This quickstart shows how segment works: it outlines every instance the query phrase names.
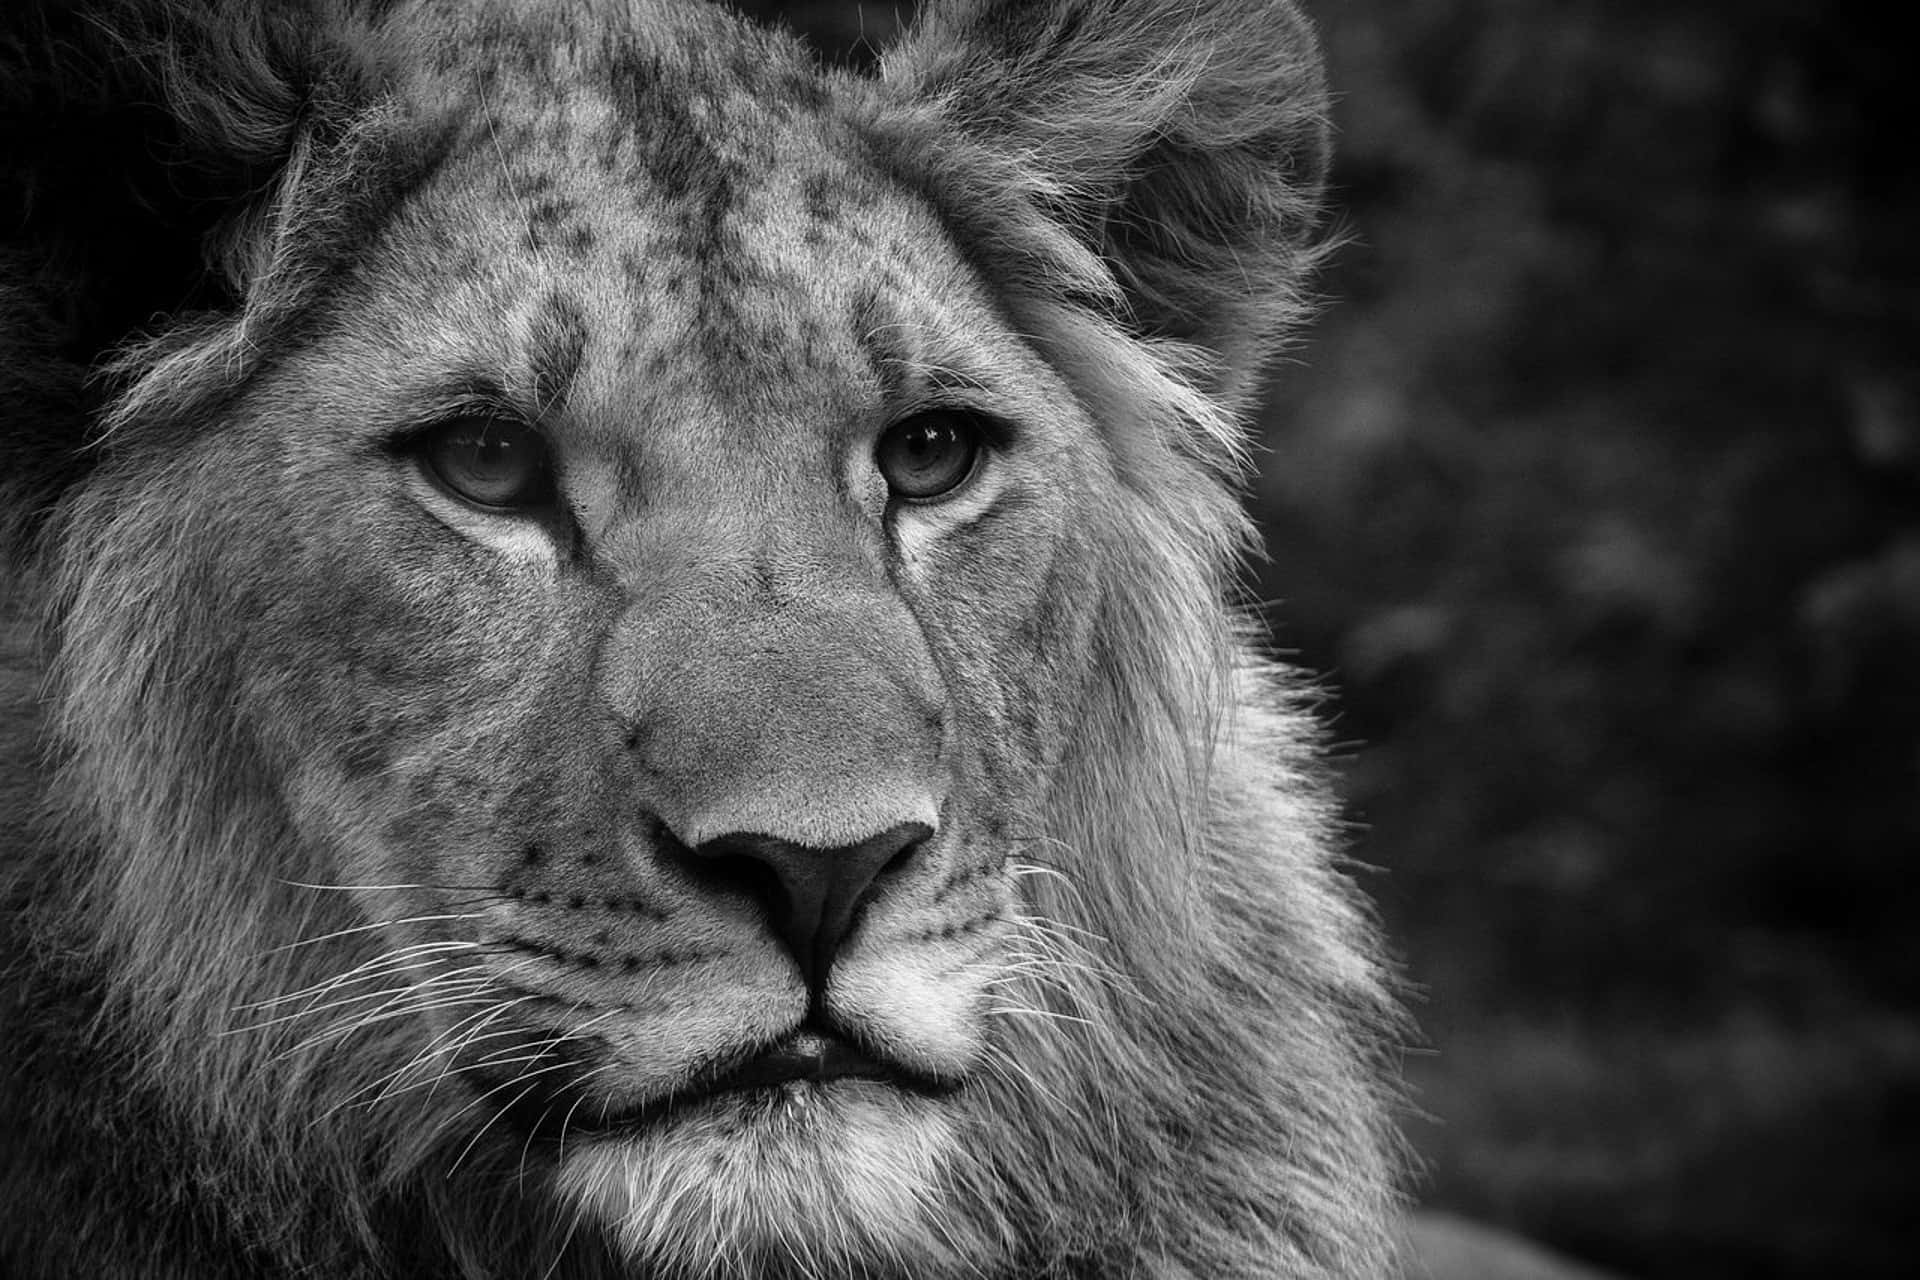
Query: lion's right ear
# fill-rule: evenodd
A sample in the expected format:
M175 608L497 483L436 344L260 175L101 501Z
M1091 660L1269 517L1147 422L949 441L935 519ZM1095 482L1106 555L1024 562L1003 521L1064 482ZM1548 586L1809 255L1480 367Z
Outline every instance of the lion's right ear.
M1214 356L1217 392L1241 392L1299 312L1305 277L1315 260L1328 146L1326 99L1316 41L1294 0L931 0L916 27L885 59L881 78L896 112L906 107L893 155L951 217L976 224L976 246L992 257L997 279L1019 289L1035 278L1034 262L1062 258L1033 232L1034 215L1052 222L1082 252L1078 279L1119 287L1136 332L1185 342Z
M192 332L200 338L288 287L289 220L329 201L318 158L341 136L367 92L365 67L351 46L345 12L327 3L262 3L245 0L9 0L0 7L0 487L0 541L30 523L84 470L87 444L110 389L96 377L104 364L143 344L152 357L128 373L150 370Z

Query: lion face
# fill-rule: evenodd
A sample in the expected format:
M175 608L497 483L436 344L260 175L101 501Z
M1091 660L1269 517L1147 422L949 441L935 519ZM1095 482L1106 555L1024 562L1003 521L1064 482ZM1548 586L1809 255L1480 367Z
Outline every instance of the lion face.
M274 586L242 631L238 715L287 781L296 835L326 882L350 885L352 946L298 990L324 987L326 1015L299 1018L310 1037L411 1022L419 1047L378 1094L451 1079L474 1093L473 1119L565 1142L558 1183L656 1257L662 1199L709 1219L728 1246L753 1250L909 1231L957 1137L950 1095L999 1062L990 1023L1011 1008L1017 875L1040 828L1033 812L1083 675L1061 659L1086 647L1074 526L1113 479L1105 448L1068 389L1014 332L925 205L833 151L818 120L782 119L780 99L740 96L663 141L624 118L610 88L540 102L528 86L497 81L477 127L393 216L312 330L134 500L179 509L218 509L225 474L257 478L221 523L220 551L200 570L240 594L272 563ZM538 146L505 146L499 120L535 133Z
M49 1275L169 1248L181 1273L213 1275L242 1255L301 1273L689 1278L1380 1275L1393 1170L1378 1066L1386 1007L1370 934L1331 858L1309 727L1226 603L1233 556L1244 542L1232 404L1284 330L1308 265L1322 132L1311 42L1290 4L955 3L932 9L872 78L820 71L795 45L700 6L474 2L325 10L316 37L278 12L160 7L115 49L155 41L153 80L187 158L129 183L126 218L161 201L167 245L200 309L127 333L155 305L106 221L46 262L76 261L76 313L48 370L96 328L114 332L61 463L27 497L49 513L29 566L46 750L19 748L36 832L0 902L29 902L14 986L51 1011L78 985L102 1016L59 1013L24 1061L72 1061L77 1093L128 1100L0 1158L0 1191L31 1197L76 1143L107 1169L187 1170L181 1199L99 1191ZM20 1089L16 1115L66 1114Z

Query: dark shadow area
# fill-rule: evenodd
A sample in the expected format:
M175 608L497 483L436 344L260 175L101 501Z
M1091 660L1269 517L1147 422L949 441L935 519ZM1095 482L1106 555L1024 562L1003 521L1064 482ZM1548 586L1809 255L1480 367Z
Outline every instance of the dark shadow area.
M855 0L722 0L736 10L771 25L783 25L805 37L831 63L869 69L881 50L910 20L917 0L902 0L898 3L859 2Z

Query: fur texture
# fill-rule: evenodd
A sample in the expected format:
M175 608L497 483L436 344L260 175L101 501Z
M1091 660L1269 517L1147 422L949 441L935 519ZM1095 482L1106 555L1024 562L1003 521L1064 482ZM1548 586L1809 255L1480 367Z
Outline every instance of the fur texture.
M1257 654L1230 602L1235 561L1249 547L1236 405L1303 309L1327 150L1313 39L1292 4L1233 0L962 0L933 6L869 78L819 69L797 44L707 7L617 0L270 4L103 1L14 5L0 43L0 364L6 549L0 1037L0 1270L15 1276L1094 1277L1376 1277L1390 1272L1398 1149L1388 1121L1394 1015L1373 931L1337 863L1313 725L1288 674ZM875 882L827 977L808 982L776 942L753 894L698 859L737 831L846 851L892 823L927 832ZM429 462L436 424L477 417L536 430L552 454L555 496L502 512L459 499ZM919 1083L843 1079L667 1105L755 1048L828 1024ZM983 460L951 496L920 504L889 496L875 441L927 413L983 423Z

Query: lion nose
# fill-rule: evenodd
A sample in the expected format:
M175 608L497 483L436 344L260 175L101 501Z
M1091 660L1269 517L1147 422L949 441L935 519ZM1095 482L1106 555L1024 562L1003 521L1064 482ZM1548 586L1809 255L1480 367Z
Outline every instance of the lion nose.
M902 822L859 843L835 848L816 848L757 833L734 833L713 838L692 849L696 869L711 882L744 890L762 904L772 928L794 957L811 990L821 991L834 957L880 877L910 860L918 846L932 834L931 828L921 822Z

